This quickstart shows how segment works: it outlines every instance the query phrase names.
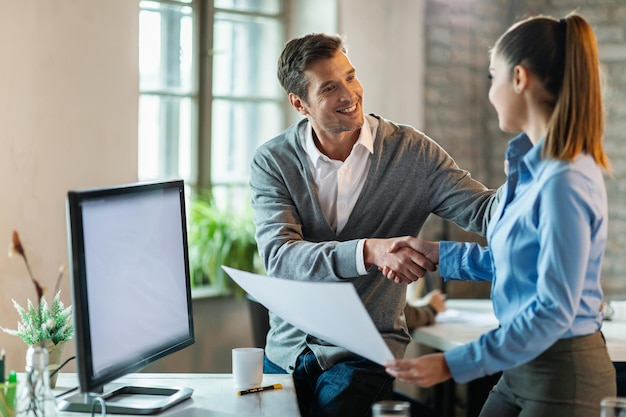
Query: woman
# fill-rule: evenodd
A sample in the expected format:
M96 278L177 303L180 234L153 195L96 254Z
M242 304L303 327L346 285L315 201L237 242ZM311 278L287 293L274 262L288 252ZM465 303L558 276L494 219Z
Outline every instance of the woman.
M494 309L501 326L483 335L479 340L446 352L412 359L391 361L386 366L387 372L398 379L427 387L451 378L461 383L503 370L503 375L491 392L481 412L481 417L533 416L598 416L601 398L615 394L615 373L600 330L602 293L600 283L601 265L607 237L607 199L602 170L610 172L610 164L602 146L603 114L597 45L591 26L580 16L572 13L562 20L537 15L517 23L501 36L491 51L489 100L498 112L500 128L504 131L525 133L509 143L508 177L503 199L490 222L487 235L489 246L485 248L473 243L431 242L405 237L392 245L390 251L403 250L402 246L411 246L439 264L440 274L446 279L491 280ZM388 278L397 279L395 272L384 269ZM533 144L529 150L523 144L528 138Z

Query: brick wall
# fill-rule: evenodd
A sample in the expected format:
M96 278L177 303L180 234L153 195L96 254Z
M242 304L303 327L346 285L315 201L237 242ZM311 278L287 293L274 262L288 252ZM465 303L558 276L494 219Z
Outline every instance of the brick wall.
M626 127L626 0L530 0L526 1L482 0L428 0L425 21L425 55L426 63L424 131L443 146L455 159L460 166L470 171L474 177L492 187L497 187L504 182L503 155L507 142L513 135L499 131L496 114L488 100L488 50L502 32L513 22L529 15L542 13L560 17L575 9L593 25L598 39L602 65L606 75L605 101L606 105L605 146L613 165L613 176L606 176L610 215L609 238L603 268L603 286L607 299L626 299L626 203L626 147L623 142ZM424 230L423 237L436 239L444 237L465 240L478 239L436 219L431 219Z

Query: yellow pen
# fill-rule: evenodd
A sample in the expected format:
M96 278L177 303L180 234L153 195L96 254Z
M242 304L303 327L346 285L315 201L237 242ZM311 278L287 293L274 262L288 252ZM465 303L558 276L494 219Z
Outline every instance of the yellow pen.
M273 390L282 389L282 384L279 383L271 385L262 387L253 388L245 390L239 391L237 393L238 396L269 390Z

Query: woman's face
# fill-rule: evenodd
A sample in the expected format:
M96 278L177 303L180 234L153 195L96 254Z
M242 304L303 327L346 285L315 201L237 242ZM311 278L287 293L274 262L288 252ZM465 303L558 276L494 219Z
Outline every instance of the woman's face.
M489 100L494 107L498 115L500 129L505 132L520 132L524 113L523 105L523 101L520 94L515 91L511 68L495 51L491 58L489 70L489 74L491 81L489 92Z

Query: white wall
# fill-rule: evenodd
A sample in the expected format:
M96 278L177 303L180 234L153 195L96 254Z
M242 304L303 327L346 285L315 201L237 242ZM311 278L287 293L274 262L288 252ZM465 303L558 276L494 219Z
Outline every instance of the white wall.
M347 38L349 56L364 87L364 111L378 114L397 123L409 124L422 130L423 120L424 63L423 22L425 1L403 0L369 1L355 0L338 0L338 32Z
M35 1L0 0L0 247L7 248L14 229L18 231L36 277L52 292L59 265L68 263L65 215L65 194L70 189L136 181L137 163L138 40L138 2L129 0L73 0ZM15 328L18 318L11 302L12 297L22 305L27 298L37 298L20 258L8 258L4 249L0 253L0 326ZM21 372L24 368L25 345L20 339L0 332L0 346L7 349L7 367ZM71 304L68 275L62 285L64 303ZM71 343L65 357L74 351Z

